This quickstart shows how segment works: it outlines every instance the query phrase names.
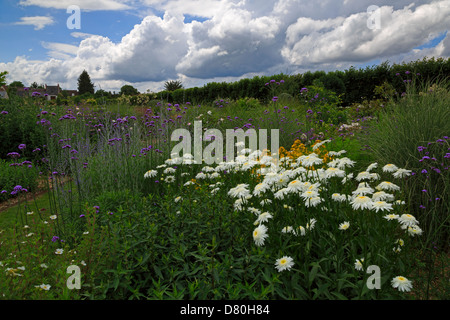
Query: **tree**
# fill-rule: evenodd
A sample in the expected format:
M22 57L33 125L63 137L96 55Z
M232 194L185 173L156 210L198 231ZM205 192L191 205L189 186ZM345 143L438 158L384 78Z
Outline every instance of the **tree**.
M166 81L164 85L165 90L168 91L174 91L178 89L183 89L182 82L177 80L178 81L174 81L170 80L172 81Z
M89 75L85 69L80 75L78 79L78 93L81 95L85 93L89 93L94 94L94 87L93 83L92 83Z
M14 88L21 87L25 87L23 83L20 81L14 81L10 83L9 86L10 87L16 87Z
M44 87L44 86L43 84L39 85L37 82L33 82L30 86L30 88L36 89L39 88L43 89Z
M8 73L8 71L2 71L4 72L0 72L0 86L2 86L6 84L6 77Z
M130 85L125 85L123 86L122 86L120 91L120 95L135 95L139 94L138 90L132 86Z

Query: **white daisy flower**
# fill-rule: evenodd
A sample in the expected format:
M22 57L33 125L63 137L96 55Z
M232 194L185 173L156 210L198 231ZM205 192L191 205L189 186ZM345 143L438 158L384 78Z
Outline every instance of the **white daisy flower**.
M409 227L415 226L415 225L419 224L419 223L413 215L409 214L402 214L398 219L399 222L403 225Z
M423 232L421 228L419 226L415 225L413 226L408 226L408 227L407 231L409 235L413 236L417 235L421 235Z
M253 207L249 207L248 210L250 212L257 216L259 216L261 214L261 210L258 209Z
M371 164L367 167L366 171L369 172L374 169L377 168L378 164L377 163L373 163Z
M315 190L308 190L304 192L300 195L303 200L306 200L319 196L319 193Z
M396 165L392 164L387 164L382 168L383 172L394 172L398 170L398 167Z
M315 218L313 218L311 219L310 220L308 224L307 222L306 229L311 230L314 228L317 221Z
M174 168L170 167L166 168L163 172L166 174L171 174L176 172L176 170Z
M263 182L258 184L254 187L253 194L253 195L258 196L259 196L263 193L267 191L270 187L269 185Z
M353 167L356 162L352 160L347 157L342 157L344 158L339 159L339 162L336 167L339 169L345 169L345 167Z
M354 265L356 270L361 271L363 270L363 266L364 258L360 258L362 259L356 259L355 263Z
M294 264L293 260L291 257L287 256L283 256L282 258L276 260L275 265L275 266L279 273L280 272L286 270L290 270Z
M398 219L399 217L399 215L393 214L387 214L389 215L384 215L386 216L382 217L389 221Z
M229 195L234 198L240 198L248 196L250 193L248 189L248 184L240 184L235 187L229 190L228 195Z
M268 199L265 199L261 200L260 204L261 206L270 205L272 202L272 200Z
M406 278L402 276L398 276L394 278L393 278L391 282L393 288L397 288L399 291L403 292L407 292L411 291L412 287L412 282Z
M325 177L328 178L335 177L339 177L344 178L346 175L345 171L342 170L337 168L330 167L325 170Z
M371 194L374 192L374 191L375 190L370 187L360 187L351 193L355 196Z
M372 203L372 209L376 211L377 213L379 210L384 211L390 211L394 208L392 208L392 204L388 203L384 201L376 201Z
M347 199L346 196L347 195L342 195L339 193L333 193L331 197L332 199L332 200L336 201L341 202L345 201Z
M283 233L291 233L293 231L293 227L291 226L287 226L285 227L280 231Z
M298 234L300 234L301 236L305 236L306 232L306 230L303 226L299 226L295 231L296 236Z
M394 196L383 191L379 191L372 194L372 200L375 201L384 201L389 200L387 201L392 201L394 200Z
M347 230L349 228L350 224L350 223L346 221L342 223L339 225L339 230Z
M400 187L388 181L384 181L375 187L377 188L375 189L380 190L393 191L400 190Z
M155 177L156 176L158 172L155 170L151 170L147 171L144 175L144 179L145 178Z
M268 230L266 226L262 224L255 228L253 232L253 237L254 241L257 246L261 246L264 245L264 242L267 237L268 237L267 230Z
M370 180L371 176L370 177L370 172L366 171L362 171L364 172L359 172L355 179L355 180L359 181L364 180Z
M40 288L47 291L50 290L51 286L48 284L42 284L41 283Z
M266 222L268 222L268 218L269 219L274 217L268 212L264 212L260 214L254 224L256 225Z
M317 154L316 153L312 153L308 155L303 155L298 158L297 157L297 162L301 164L302 166L307 167L308 167L321 164L323 163L323 159L319 158Z
M361 209L371 209L372 205L372 199L366 196L358 196L354 198L351 203L352 207L354 210Z
M307 198L305 201L305 206L308 207L315 207L319 204L322 203L323 199L321 197L317 196L318 197Z
M167 176L165 179L165 180L167 183L171 183L175 181L175 177L173 176Z
M393 177L396 178L402 178L408 176L410 176L412 171L413 170L409 170L400 168L401 169L399 169L395 172L393 173Z

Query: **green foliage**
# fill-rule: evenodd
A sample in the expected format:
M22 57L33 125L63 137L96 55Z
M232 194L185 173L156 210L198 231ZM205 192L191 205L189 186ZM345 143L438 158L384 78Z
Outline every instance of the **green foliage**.
M24 163L19 158L15 161L10 160L10 161L0 159L0 191L6 190L5 193L0 194L0 202L5 200L17 196L11 194L15 186L19 185L28 190L28 192L33 192L37 190L38 183L38 179L39 175L36 169L31 163Z
M164 84L164 89L167 91L174 91L178 89L182 89L183 87L182 82L178 80L173 80L171 81L166 81Z
M18 224L14 233L9 230L2 230L0 237L2 245L0 249L0 290L2 294L1 299L14 300L79 300L91 297L101 283L97 283L97 275L111 266L111 253L107 244L107 230L96 225L96 210L86 209L85 224L82 235L78 239L76 244L71 247L57 234L58 224L62 223L58 215L53 215L50 211L28 212L19 213L27 217L27 226ZM79 268L80 282L80 287L69 289L68 284L76 285L76 281L70 278L72 274L69 267Z
M408 179L408 188L410 192L409 205L410 210L423 220L423 225L427 227L426 239L431 240L448 241L448 228L444 228L448 221L448 207L447 202L449 181L448 160L448 141L443 137L448 137L450 118L449 92L448 82L443 81L431 86L424 86L421 91L416 90L414 85L407 89L405 96L396 102L389 103L383 112L378 113L380 118L376 121L372 121L367 134L361 137L362 143L368 145L372 153L378 161L385 161L389 159L399 166L409 168L416 175ZM420 159L425 156L436 160ZM431 150L421 151L423 147ZM435 227L437 222L441 227ZM438 202L436 198L443 199ZM421 190L429 190L425 193Z
M0 86L2 86L6 84L6 77L8 74L8 72L7 71L3 71L1 72L0 73Z
M9 86L10 87L25 87L23 83L20 81L14 81L10 83Z
M235 102L240 110L246 110L250 109L257 110L260 108L261 108L261 104L258 99L252 98L241 98Z
M420 263L417 247L431 256L429 243L449 243L442 230L448 230L448 198L447 142L444 136L448 130L448 87L443 85L428 87L417 94L410 90L401 98L389 79L376 85L359 110L341 108L349 88L344 73L318 73L292 76L256 77L231 84L215 82L202 88L180 89L155 95L128 96L109 105L94 108L86 104L57 108L37 100L0 102L8 114L0 114L0 127L10 134L21 132L20 123L29 122L28 131L35 130L43 139L29 142L21 136L15 140L28 143L25 152L46 144L45 151L28 155L35 167L49 177L49 205L34 211L35 215L27 215L28 207L20 206L17 214L19 225L0 233L0 242L8 244L0 248L0 290L7 299L237 299L241 300L298 299L405 299L413 298L392 288L390 281L397 275L412 276L414 263ZM203 120L203 128L279 128L282 145L291 145L294 140L306 135L305 145L310 146L318 136L332 138L328 150L345 150L348 157L358 162L345 170L345 174L354 173L353 180L348 175L345 183L338 177L323 179L321 169L307 173L285 167L286 178L316 183L323 201L317 206L306 206L299 194L287 193L282 197L272 191L242 199L242 209L229 193L231 188L245 183L251 191L264 177L257 167L216 169L206 166L181 164L174 159L168 160L172 144L169 138L174 129L182 127L192 131L193 121ZM348 199L342 203L332 199L335 192L350 196L360 182L355 176L375 160L379 164L392 162L417 172L416 176L397 180L402 189L391 193L407 204L395 203L394 214L415 213L424 229L423 237L413 237L395 221L388 221L383 217L386 213L367 209L353 210ZM337 138L336 127L352 117L375 115L378 120L373 120L374 138L373 149L381 152L361 150L366 140ZM263 246L257 246L252 237L258 215L257 210L274 214L267 222L269 236ZM66 287L68 263L82 266L82 290L72 291ZM369 265L381 266L381 290L372 290L367 287ZM7 161L0 166L10 184L30 167L10 167ZM285 255L292 257L295 263L291 270L277 272L275 261ZM36 115L51 121L51 128L36 124ZM414 211L415 203L426 204L427 212L422 214ZM287 231L300 225L305 226L305 235ZM390 180L392 176L378 168L379 180ZM404 143L414 149L409 157L403 157ZM145 113L137 115L135 105L147 106ZM339 230L339 223L350 221L349 230ZM35 288L43 283L52 284L49 291ZM364 258L361 271L355 268L356 259ZM422 125L431 135L415 132ZM401 81L405 88L414 87L415 83ZM398 241L399 237L406 241L398 252ZM157 176L148 177L149 169L157 170ZM417 146L426 144L427 149L417 153ZM7 148L7 152L16 151L18 143ZM338 93L343 82L345 86L346 95ZM378 178L366 182L376 188ZM57 248L64 248L64 255L54 254ZM335 157L328 153L324 161L328 163ZM426 262L430 277L435 269ZM430 159L418 160L428 151ZM52 241L54 236L61 237L65 242ZM87 92L82 101L95 97ZM275 184L281 188L286 181L282 179ZM423 117L416 121L419 107ZM262 203L262 199L272 200L272 204ZM428 237L431 229L438 237ZM429 174L417 174L425 168ZM49 269L42 269L41 263L46 263ZM45 156L49 162L37 161ZM415 291L417 278L412 278Z
M37 101L19 99L16 97L10 97L10 99L0 99L0 109L7 112L7 114L0 114L0 142L0 159L10 158L6 155L11 152L19 152L18 147L20 144L24 144L28 146L22 153L22 160L34 157L33 150L33 146L42 146L45 142L45 136L36 123L39 119L42 106L38 103L34 103Z
M130 85L125 85L123 86L122 86L119 94L128 96L135 95L139 94L139 93L137 89Z
M83 70L78 79L78 91L79 95L82 95L86 93L94 94L94 86L87 71L85 70Z
M325 89L336 94L341 99L340 105L345 107L365 101L377 100L379 93L374 93L377 87L389 85L395 96L399 96L405 91L406 87L404 80L410 80L413 75L425 81L434 81L441 75L450 74L450 59L436 58L425 58L421 60L399 64L391 64L387 61L377 65L363 69L350 68L344 71L334 71L330 72L320 71L308 71L302 74L289 75L279 74L271 76L256 76L229 83L210 82L201 87L183 89L179 88L176 97L171 94L175 89L166 89L158 93L158 97L170 103L179 103L187 101L198 103L214 101L220 97L235 100L246 98L255 98L262 102L268 102L274 95L267 84L270 80L285 81L277 94L285 93L295 97L299 94L301 88L312 86L315 81L320 81ZM417 81L415 85L421 85Z

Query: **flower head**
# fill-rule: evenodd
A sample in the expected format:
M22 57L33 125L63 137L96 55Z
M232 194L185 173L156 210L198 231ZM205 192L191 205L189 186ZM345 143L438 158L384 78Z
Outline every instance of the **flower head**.
M376 201L372 203L372 209L376 211L377 213L379 210L384 211L389 211L393 209L391 204L384 201Z
M339 225L339 230L347 230L349 228L350 224L350 223L346 221L342 223Z
M399 169L398 168L396 165L392 164L387 164L382 168L383 172L395 172Z
M261 246L263 245L265 240L268 236L267 231L268 230L266 226L262 224L253 230L253 238L257 246Z
M419 223L413 215L409 214L402 214L398 219L399 222L403 225L407 227L411 227L416 225Z
M259 215L257 219L254 224L257 225L263 222L267 222L268 220L269 219L274 217L268 212L264 212L260 214Z
M363 270L363 265L362 263L364 262L364 258L360 258L362 259L356 259L354 266L355 266L355 269L360 271Z
M354 210L361 209L371 209L373 203L371 198L370 198L366 196L358 196L354 198L351 203Z
M279 273L280 272L286 270L290 270L294 264L293 260L291 257L287 256L283 256L282 258L276 260L275 266Z
M393 278L391 282L393 288L397 288L399 291L403 292L407 292L411 290L412 288L412 282L406 278L402 276L398 276L394 278Z

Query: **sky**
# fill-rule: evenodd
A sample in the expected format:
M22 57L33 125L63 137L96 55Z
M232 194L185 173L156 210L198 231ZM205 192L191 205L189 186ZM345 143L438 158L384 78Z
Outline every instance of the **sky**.
M345 70L351 67L363 68L387 61L392 64L413 61L427 57L450 57L450 0L425 1L353 0L272 0L161 0L0 0L0 71L8 71L7 82L20 81L26 86L32 83L56 85L69 90L77 89L77 80L83 69L88 72L96 89L119 92L122 85L132 85L141 92L158 92L163 90L165 81L180 80L185 88L200 87L209 82L231 82L256 76L268 76L281 73L289 75L319 70L328 71Z

